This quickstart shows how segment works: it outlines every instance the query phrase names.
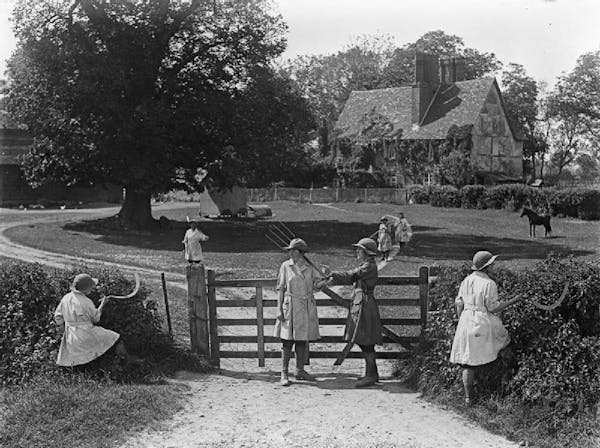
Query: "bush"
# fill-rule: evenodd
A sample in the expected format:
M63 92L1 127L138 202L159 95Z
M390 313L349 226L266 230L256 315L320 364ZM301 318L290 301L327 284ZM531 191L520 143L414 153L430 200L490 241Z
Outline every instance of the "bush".
M429 203L430 197L429 198L430 193L430 189L428 186L418 185L411 185L407 187L409 200L410 200L414 203L421 204L425 204Z
M572 259L559 259L551 256L531 270L520 272L497 269L491 275L497 282L501 301L521 294L547 304L557 299L568 280L570 286L565 300L556 310L546 311L536 308L527 299L509 308L504 312L503 321L511 337L510 349L514 355L512 363L508 357L501 357L494 362L478 369L476 388L481 397L502 396L507 400L535 410L542 417L538 423L551 433L568 424L568 419L593 416L593 410L600 399L600 328L600 265L590 262L579 262ZM461 391L460 367L449 363L448 359L456 325L454 301L460 282L469 271L467 265L460 268L442 268L438 278L430 293L430 314L419 356L414 360L399 363L406 376L415 378L418 389L427 394L433 394L441 388Z
M477 208L483 208L482 200L485 196L486 192L485 186L481 185L466 185L460 189L460 200L462 208L474 209Z
M559 215L579 218L589 220L595 220L600 219L600 190L577 188L573 189L557 190L552 193L549 199L552 215Z
M109 294L124 295L133 290L133 284L118 271L113 269L82 268L75 271L46 271L40 264L7 263L0 266L0 363L3 367L0 371L0 384L17 384L28 380L41 373L57 373L61 371L55 364L61 337L53 320L54 311L62 296L68 292L72 280L77 273L85 271L100 279L98 288L90 296L97 306L100 296ZM172 342L161 326L162 321L157 312L155 303L147 298L150 290L142 286L138 295L134 299L110 301L106 306L101 319L100 325L118 332L128 348L152 363L168 357L179 356ZM143 369L129 370L118 364L115 357L106 356L89 365L93 371L106 371L111 378L119 380L140 380L150 372Z
M461 205L459 190L455 187L448 185L443 186L430 186L430 205L438 207L460 207Z
M379 171L370 172L365 170L355 170L341 173L341 177L345 180L346 187L357 188L373 188L388 187L383 173Z

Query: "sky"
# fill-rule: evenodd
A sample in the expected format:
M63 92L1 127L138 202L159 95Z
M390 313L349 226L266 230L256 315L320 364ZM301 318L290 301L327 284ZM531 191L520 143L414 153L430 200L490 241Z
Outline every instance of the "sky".
M399 46L414 41L427 32L439 29L463 38L466 46L487 52L492 52L505 64L512 62L522 64L531 76L552 85L561 73L570 71L582 53L600 50L600 0L396 0L272 0L288 25L288 47L282 58L290 58L304 54L330 54L342 49L356 36L382 34L390 35ZM0 0L0 73L5 73L6 61L16 44L9 19L15 0Z

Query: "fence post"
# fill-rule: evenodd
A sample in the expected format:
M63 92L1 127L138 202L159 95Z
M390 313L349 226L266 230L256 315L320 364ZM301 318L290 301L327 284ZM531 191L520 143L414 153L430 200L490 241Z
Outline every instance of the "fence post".
M421 266L419 270L419 292L420 302L421 324L422 328L421 331L421 335L424 336L425 329L427 321L428 303L429 281L429 268L425 266Z
M215 272L212 270L208 270L207 275L209 319L211 364L220 369L220 342L218 332L216 301L216 287L214 286L215 278Z
M258 363L259 367L265 367L264 326L263 301L263 290L262 286L258 285L256 287L256 301L257 323L257 343Z
M186 273L188 296L188 312L190 328L190 338L192 351L204 356L208 359L210 357L209 344L208 307L204 265L200 264L189 264L186 268Z
M336 187L335 194L335 201L336 203L339 202L339 187Z

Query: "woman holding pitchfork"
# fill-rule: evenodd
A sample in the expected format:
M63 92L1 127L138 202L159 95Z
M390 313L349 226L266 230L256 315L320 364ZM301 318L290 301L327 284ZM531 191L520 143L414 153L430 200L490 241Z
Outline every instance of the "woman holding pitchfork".
M316 302L313 292L317 287L322 278L319 272L315 267L308 263L304 255L308 250L306 242L299 238L293 238L285 248L289 253L290 259L283 262L280 268L276 288L278 292L277 307L278 311L274 335L282 339L282 367L280 383L283 386L289 386L288 370L292 349L295 344L296 358L296 371L295 378L299 380L314 381L314 377L307 373L304 369L305 362L307 358L307 342L317 340L320 336Z

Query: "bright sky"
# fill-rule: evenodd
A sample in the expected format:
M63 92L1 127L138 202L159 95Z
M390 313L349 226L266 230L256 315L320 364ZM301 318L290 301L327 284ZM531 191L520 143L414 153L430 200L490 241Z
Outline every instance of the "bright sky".
M532 77L552 84L561 72L571 70L581 53L600 50L600 0L414 0L274 0L289 27L288 44L284 57L293 57L300 54L326 54L342 49L355 36L366 34L390 34L399 45L414 41L425 32L440 29L463 38L467 46L495 54L504 63L515 62L523 64ZM16 45L8 18L15 0L0 0L0 73L5 73L5 61Z

